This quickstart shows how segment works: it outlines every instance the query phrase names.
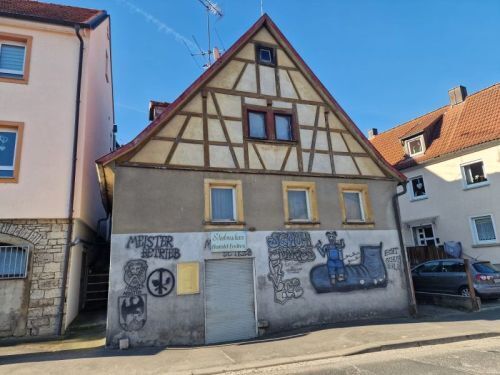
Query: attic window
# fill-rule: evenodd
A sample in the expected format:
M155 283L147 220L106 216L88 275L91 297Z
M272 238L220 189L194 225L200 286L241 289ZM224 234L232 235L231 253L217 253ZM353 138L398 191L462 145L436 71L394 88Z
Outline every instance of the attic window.
M275 50L274 48L269 46L258 45L256 46L258 61L260 64L274 66L276 65Z
M423 135L419 135L419 136L406 140L405 143L406 151L409 156L414 156L422 154L425 152L425 144L424 140Z

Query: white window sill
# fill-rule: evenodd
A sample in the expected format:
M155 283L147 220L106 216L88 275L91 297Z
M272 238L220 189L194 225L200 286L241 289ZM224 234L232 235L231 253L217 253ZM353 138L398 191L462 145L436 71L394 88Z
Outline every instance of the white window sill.
M473 248L477 248L492 247L496 247L500 246L500 242L488 242L490 243L486 243L474 244L470 246Z
M478 188L491 185L489 181L484 181L486 182L482 182L468 185L464 186L463 190L469 190Z
M423 196L415 197L410 198L410 200L411 202L424 200L429 198L428 197L427 195Z

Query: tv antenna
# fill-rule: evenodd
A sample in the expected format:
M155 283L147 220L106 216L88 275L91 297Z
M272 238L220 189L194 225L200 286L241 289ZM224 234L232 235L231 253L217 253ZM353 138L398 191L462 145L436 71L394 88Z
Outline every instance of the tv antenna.
M190 53L194 56L201 56L206 59L207 63L203 66L206 68L210 67L212 63L212 56L215 52L215 59L219 53L218 51L212 51L211 34L211 29L210 20L211 16L215 16L221 18L223 15L222 9L214 2L210 0L198 0L203 6L206 10L207 14L207 28L208 50L202 50L193 35L193 39L198 47L200 53Z

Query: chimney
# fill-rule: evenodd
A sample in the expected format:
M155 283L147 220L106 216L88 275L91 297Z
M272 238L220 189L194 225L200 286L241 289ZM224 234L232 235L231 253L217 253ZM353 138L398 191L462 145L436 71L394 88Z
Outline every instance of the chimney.
M218 48L219 47L215 47L214 49L213 47L213 51L214 61L217 61L220 57L220 52Z
M368 139L370 140L374 138L375 138L376 135L378 135L378 129L376 128L372 128L368 130Z
M467 91L465 87L460 85L460 86L454 88L448 91L450 99L450 105L454 105L462 103L466 99L467 95Z

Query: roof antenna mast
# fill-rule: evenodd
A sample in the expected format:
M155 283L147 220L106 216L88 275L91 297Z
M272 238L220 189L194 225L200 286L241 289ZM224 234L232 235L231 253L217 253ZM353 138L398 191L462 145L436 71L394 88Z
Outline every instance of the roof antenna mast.
M260 15L262 16L264 13L263 0L260 0Z
M201 56L207 56L207 63L204 67L210 67L212 63L212 54L214 53L211 49L211 38L210 15L214 15L218 17L222 17L223 13L220 7L214 2L210 0L198 0L205 8L207 12L207 27L208 51L201 51Z

